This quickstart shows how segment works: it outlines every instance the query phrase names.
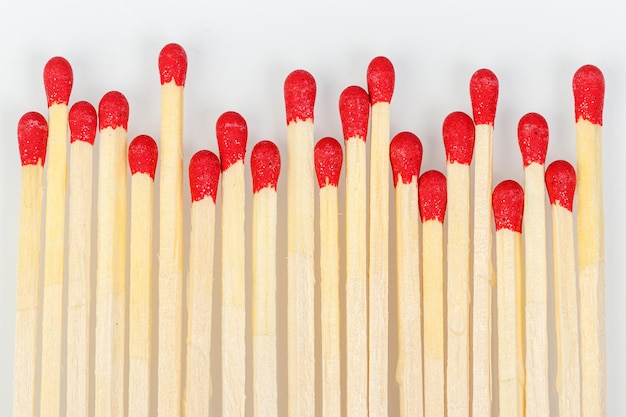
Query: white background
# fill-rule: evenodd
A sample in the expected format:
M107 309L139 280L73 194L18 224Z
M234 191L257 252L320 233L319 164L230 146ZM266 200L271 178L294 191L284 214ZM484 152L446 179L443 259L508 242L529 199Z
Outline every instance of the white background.
M614 1L547 1L500 2L495 0L422 2L400 1L282 1L182 2L113 0L94 2L60 0L27 2L5 1L0 6L0 40L2 59L0 66L0 193L0 272L0 415L11 416L16 264L20 193L20 165L16 137L16 123L23 113L34 110L47 114L41 71L51 56L62 55L72 63L75 79L71 102L89 99L95 106L105 92L115 89L124 93L130 104L129 139L144 132L159 138L160 89L157 59L161 47L170 42L180 43L187 51L189 63L185 115L185 167L194 152L204 147L217 152L214 130L216 118L226 110L237 110L249 121L249 151L259 139L275 139L286 155L285 122L282 87L285 76L295 68L307 68L317 79L316 137L342 136L336 102L343 88L354 83L365 86L365 71L370 60L379 54L389 57L396 68L396 88L392 103L392 133L411 129L424 143L423 171L434 168L445 170L440 124L448 113L456 110L471 111L468 89L469 78L477 68L488 67L499 76L500 90L494 141L494 184L509 177L522 182L522 167L516 135L517 121L530 110L544 114L551 130L548 162L563 158L575 162L574 118L571 79L577 67L590 62L602 68L607 84L604 119L604 175L606 236L606 280L608 415L617 416L626 414L626 342L625 319L626 223L623 216L626 143L626 29L626 7ZM281 410L286 410L285 317L279 317L280 399ZM279 252L279 300L285 301L285 233L281 226ZM220 411L219 356L215 356L213 410ZM393 379L390 383L390 410L396 410L397 393ZM555 365L551 365L552 407L556 411ZM280 217L286 218L285 195L280 194ZM551 320L551 358L555 364L553 324ZM284 174L279 184L279 192L287 190ZM392 351L390 373L396 368ZM391 327L395 320L392 298ZM219 342L216 324L214 342Z

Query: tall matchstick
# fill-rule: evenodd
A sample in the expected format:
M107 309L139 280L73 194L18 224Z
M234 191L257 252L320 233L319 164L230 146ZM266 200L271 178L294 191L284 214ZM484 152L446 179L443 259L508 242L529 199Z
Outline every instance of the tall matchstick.
M397 280L398 328L398 362L396 372L396 379L400 388L400 417L414 416L419 417L423 416L423 382L421 319L420 247L418 181L422 158L422 143L416 136L409 132L401 132L395 136L391 142L389 151L395 189L396 223Z
M39 283L43 194L43 167L46 156L48 133L48 124L41 114L29 111L20 118L17 129L18 143L22 167L22 191L20 217L17 270L16 330L15 337L13 412L14 417L35 417L37 345L39 302Z

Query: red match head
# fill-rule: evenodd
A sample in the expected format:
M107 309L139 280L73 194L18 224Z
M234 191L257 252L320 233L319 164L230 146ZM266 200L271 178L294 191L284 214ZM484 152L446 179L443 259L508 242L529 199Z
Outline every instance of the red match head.
M551 204L556 204L567 209L571 212L573 209L573 203L576 184L576 175L575 170L569 162L563 160L559 160L551 163L548 167L545 173L545 180L547 189Z
M587 120L594 124L602 125L605 84L604 77L601 71L596 67L592 65L585 65L576 72L573 78L573 90L575 105L575 113L576 121L582 119Z
M496 230L505 229L520 233L522 232L522 220L524 208L524 191L520 184L512 180L505 180L496 186L492 195L492 205Z
M89 102L83 101L79 101L73 105L70 109L68 117L70 134L70 142L79 141L87 142L92 145L94 144L97 128L97 116L95 108Z
M295 70L288 75L284 84L284 95L286 110L286 118L287 124L298 120L305 121L309 119L314 120L314 107L316 95L316 84L315 80L311 74L304 70Z
M472 119L466 114L462 112L453 112L446 117L443 123L443 137L447 160L448 163L458 163L466 165L470 165L472 160L475 138L475 128Z
M446 177L440 172L435 170L431 170L426 172L420 177L418 185L418 196L420 214L422 222L433 220L443 223L445 215L447 203L447 184Z
M34 112L30 112L23 115L19 120L17 129L18 143L22 166L29 165L39 165L43 166L45 162L48 131L48 127L46 119L40 113Z
M246 151L248 131L246 121L240 114L233 111L229 111L222 114L218 119L216 125L216 133L219 151L222 167L222 171L224 171L236 162L244 160Z
M380 56L373 59L370 63L367 69L367 84L372 105L381 102L390 103L393 95L395 82L395 73L394 68L391 62L387 57Z
M131 175L138 173L148 174L154 181L155 175L158 156L158 150L156 142L149 135L138 135L130 144L128 150L128 158Z
M204 199L209 195L215 204L216 199L220 174L220 162L218 158L213 152L206 150L201 150L194 154L191 159L189 165L189 177L192 202L196 202Z
M534 113L528 113L521 118L518 125L518 142L522 155L524 168L533 163L544 164L546 157L548 145L549 132L547 122L540 114Z
M47 102L49 107L53 104L68 104L73 84L73 72L70 64L64 57L52 57L46 64L44 68L44 85L47 97Z
M347 140L351 138L358 137L365 142L366 139L369 120L370 108L370 101L368 93L362 88L357 86L350 86L343 90L339 99L339 108L344 138Z
M418 137L414 134L410 132L400 132L392 140L390 144L390 159L392 170L394 186L397 186L398 180L402 177L402 183L407 184L411 183L413 178L418 179L422 160L422 144Z
M159 55L158 63L160 74L160 80L162 85L171 82L173 79L177 86L185 86L187 67L187 58L185 50L179 45L174 43L171 43L163 47Z
M255 193L265 188L272 187L275 191L281 167L281 160L279 150L275 143L266 140L257 143L253 148L250 161L252 174L253 186L253 192Z
M99 129L102 130L109 127L114 129L120 127L127 131L129 112L129 108L128 101L122 93L115 91L107 92L100 101L98 111Z
M496 75L488 69L480 69L472 75L470 82L470 94L475 125L486 124L493 126L495 117L499 90L499 84Z
M330 137L326 137L317 142L314 149L314 160L318 183L320 188L330 185L337 187L339 182L343 159L343 151L341 145L336 139Z

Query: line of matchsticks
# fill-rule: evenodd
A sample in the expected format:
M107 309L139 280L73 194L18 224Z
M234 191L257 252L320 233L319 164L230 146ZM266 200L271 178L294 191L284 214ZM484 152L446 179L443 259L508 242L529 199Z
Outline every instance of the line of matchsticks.
M400 416L491 416L492 287L497 289L497 382L500 416L550 416L548 368L548 319L545 191L551 202L558 370L559 416L605 416L603 230L601 143L604 78L596 66L581 66L573 80L579 174L567 161L555 161L544 171L548 139L548 123L536 112L522 117L517 128L526 188L509 179L492 188L492 136L498 96L498 78L488 69L479 70L469 80L473 117L456 111L443 122L447 177L435 170L420 174L422 146L416 135L403 131L390 140L390 104L396 78L389 59L376 57L367 68L367 90L356 86L347 87L338 99L346 151L333 137L314 142L313 126L316 83L304 69L291 72L285 82L288 152L288 415L315 416L314 233L320 233L322 415L384 416L390 408L388 401L389 167L395 191L398 349L397 373ZM170 43L159 54L162 94L160 152L153 138L141 134L127 146L128 103L120 92L109 92L100 100L98 112L86 101L67 109L74 76L66 59L53 57L43 70L50 117L33 112L23 115L17 127L22 166L22 201L18 260L14 403L14 416L60 416L62 395L67 395L67 416L90 416L89 399L94 396L96 416L148 416L151 401L158 401L158 416L201 416L209 414L214 232L218 183L221 178L221 250L222 367L221 380L223 415L244 415L246 375L245 246L244 220L247 123L238 113L228 111L218 118L216 130L220 157L205 149L192 156L188 169L192 202L188 273L183 274L182 153L183 99L187 62L184 48ZM277 183L282 161L275 143L264 141L255 144L249 161L253 180L252 258L252 333L254 416L277 416L276 297ZM152 264L153 189L158 157L160 161L157 398L151 398ZM340 278L338 188L345 153L345 276ZM99 132L97 185L96 260L91 260L93 147ZM127 162L130 169L130 287L126 288ZM67 288L67 370L61 369L64 284ZM45 215L42 312L39 308L41 227ZM470 165L475 159L473 237L470 233ZM578 191L578 251L575 255L573 211L575 187ZM370 125L369 214L367 218L366 147ZM314 225L314 176L319 182L319 226ZM65 237L66 177L69 181L69 232ZM182 326L187 324L186 365L182 365ZM95 301L96 325L91 346L90 310ZM92 267L96 272L96 299L90 300ZM187 323L183 323L183 287L187 285ZM339 286L346 284L345 305L340 305ZM89 349L95 349L95 369L89 369ZM341 361L346 361L346 386L341 384ZM66 372L66 393L61 393L61 372ZM341 356L340 338L346 337L346 357ZM124 353L128 309L128 358ZM494 221L496 260L491 259ZM128 405L124 404L125 377L128 381ZM69 126L69 176L66 144ZM444 294L444 265L447 269L447 290ZM340 323L340 310L345 308L346 322ZM89 392L90 379L95 378L95 392ZM41 326L41 352L36 348ZM35 396L40 383L39 407Z

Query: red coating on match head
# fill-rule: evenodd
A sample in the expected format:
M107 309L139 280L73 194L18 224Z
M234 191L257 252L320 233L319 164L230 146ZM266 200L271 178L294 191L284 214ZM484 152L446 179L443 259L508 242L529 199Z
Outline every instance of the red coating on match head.
M448 163L458 163L466 165L470 165L472 160L475 138L475 129L474 124L470 116L462 112L453 112L446 117L443 123L443 137L447 160Z
M524 208L524 191L520 184L512 180L505 180L496 186L492 195L492 205L496 231L503 229L508 229L520 233L522 232L522 220Z
M128 150L128 158L130 170L132 175L139 173L143 173L148 174L154 181L155 175L158 156L158 150L156 142L149 135L138 135L130 144Z
M48 108L53 104L68 104L73 84L73 72L70 64L64 57L52 57L46 64L44 68L44 85L47 97Z
M217 193L220 174L220 163L219 159L213 152L206 150L200 150L192 156L188 167L189 175L190 187L192 202L203 200L206 196L210 196L215 204Z
M120 127L127 131L129 112L129 108L128 101L122 93L115 91L107 92L100 101L98 109L98 113L99 129L102 130L109 127L114 129Z
M79 101L70 108L68 118L70 134L70 143L77 141L87 142L92 145L94 144L97 128L97 116L95 108L89 102L83 101Z
M17 133L18 139L18 144L22 166L29 165L44 165L46 156L47 145L48 127L46 119L40 113L34 112L28 112L21 117L18 123Z
M370 63L367 69L367 81L368 89L372 105L381 102L385 102L390 103L393 95L395 83L395 73L394 68L391 62L387 57L380 56L373 59Z
M347 140L351 138L358 137L365 142L367 134L370 110L370 101L368 93L362 88L357 86L350 86L343 90L339 99L339 108L344 138Z
M522 156L524 167L528 166L532 163L538 163L542 165L545 163L548 145L549 131L547 123L543 116L537 113L528 113L521 118L518 125L518 141Z
M445 215L447 203L447 184L446 177L440 172L435 170L431 170L426 172L420 177L418 185L418 195L420 215L422 222L432 220L436 220L443 223Z
M343 151L341 145L336 139L330 137L326 137L317 142L314 149L314 163L319 186L321 188L330 185L337 187L339 182L343 159Z
M309 119L314 120L314 107L316 95L316 83L314 78L309 72L300 69L292 72L288 75L284 83L284 96L286 111L286 118L287 124L298 120L305 121Z
M470 94L475 125L486 124L493 126L496 112L499 89L498 79L494 73L488 69L478 69L472 76L470 82Z
M272 187L275 191L277 184L281 167L281 160L279 150L275 143L266 140L257 143L253 148L250 161L252 174L253 186L253 192L255 193L265 188Z
M582 118L589 121L594 124L602 125L605 85L604 77L600 69L592 65L585 65L575 72L572 82L575 105L575 116L577 121Z
M556 204L567 209L571 212L573 209L573 203L576 185L576 175L574 167L568 162L563 160L558 160L551 163L546 170L545 177L546 186L551 204Z
M236 162L244 160L246 151L247 139L248 134L246 121L240 114L233 111L229 111L222 114L218 119L216 125L216 131L218 146L222 167L222 171L224 171Z
M160 74L160 80L162 85L171 82L173 80L177 86L183 86L185 85L188 62L185 50L180 45L173 43L171 43L163 47L159 55L158 63Z
M419 177L423 153L422 144L418 137L414 134L410 132L400 132L392 140L390 144L390 159L392 170L394 186L396 186L400 176L402 177L403 184L410 184L414 177Z

